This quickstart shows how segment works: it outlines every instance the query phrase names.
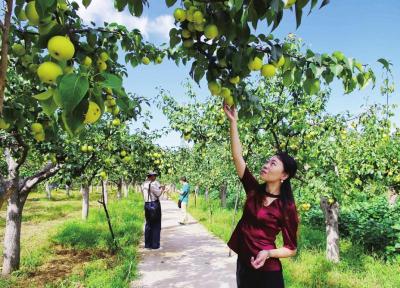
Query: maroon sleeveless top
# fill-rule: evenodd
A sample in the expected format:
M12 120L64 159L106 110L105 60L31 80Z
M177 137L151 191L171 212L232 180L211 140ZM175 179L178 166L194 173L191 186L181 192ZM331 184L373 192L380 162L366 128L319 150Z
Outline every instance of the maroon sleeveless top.
M275 240L278 233L282 232L284 247L293 250L297 249L297 232L299 221L295 202L288 203L283 216L283 206L280 198L275 199L268 207L257 205L256 193L263 193L261 186L251 173L246 166L243 177L241 180L247 195L242 217L235 229L228 243L228 245L233 251L237 253L240 260L251 268L250 258L256 255L262 250L276 249ZM261 271L278 271L283 269L279 258L270 258L265 261L265 265L257 270Z

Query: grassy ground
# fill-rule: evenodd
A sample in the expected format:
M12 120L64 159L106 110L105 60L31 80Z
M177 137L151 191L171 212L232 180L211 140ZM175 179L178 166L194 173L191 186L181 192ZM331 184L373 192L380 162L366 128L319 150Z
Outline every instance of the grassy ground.
M110 202L108 207L114 231L120 250L112 251L113 244L109 232L103 209L96 201L100 195L96 193L91 194L89 218L86 222L81 219L81 196L76 190L71 198L67 198L64 191L59 191L53 191L53 200L47 200L44 193L32 193L25 206L22 228L22 238L21 269L13 274L9 279L0 279L0 287L44 287L48 288L57 287L128 287L129 282L136 277L137 247L141 238L143 221L142 196L131 192L130 197L121 201L115 201L115 193L110 193ZM0 213L0 228L5 226L5 212Z
M317 287L330 288L360 287L367 288L396 288L400 287L400 264L387 264L381 260L364 253L362 249L358 246L345 239L340 239L340 252L341 260L339 264L332 264L325 259L325 232L314 230L301 224L300 229L298 253L294 258L288 259L282 259L286 287L293 288ZM233 210L221 209L217 200L207 204L200 196L197 200L197 207L194 207L193 196L190 200L188 209L192 216L194 217L209 229L213 234L227 242L232 232L232 223L234 212ZM235 225L242 215L240 210L235 220ZM278 247L282 245L282 240L279 236L277 242Z

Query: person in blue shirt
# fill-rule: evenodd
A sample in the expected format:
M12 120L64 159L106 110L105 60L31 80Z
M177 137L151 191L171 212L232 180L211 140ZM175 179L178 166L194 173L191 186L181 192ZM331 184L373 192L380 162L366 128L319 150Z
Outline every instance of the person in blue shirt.
M178 223L182 225L183 225L187 224L188 220L187 208L190 190L190 186L185 176L184 176L180 178L180 183L182 184L182 188L180 192L179 191L180 195L179 200L181 200L181 208L182 220Z

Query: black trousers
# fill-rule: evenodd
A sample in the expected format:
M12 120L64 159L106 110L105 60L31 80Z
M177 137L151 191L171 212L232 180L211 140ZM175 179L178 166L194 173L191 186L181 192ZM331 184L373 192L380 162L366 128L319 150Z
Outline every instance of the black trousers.
M260 271L252 268L241 262L238 257L237 264L237 269L236 273L237 287L240 288L284 288L284 281L282 271Z
M160 246L161 219L161 206L159 201L146 202L144 207L145 211L145 217L146 221L145 228L145 248L158 249ZM150 205L155 206L155 213L149 209Z

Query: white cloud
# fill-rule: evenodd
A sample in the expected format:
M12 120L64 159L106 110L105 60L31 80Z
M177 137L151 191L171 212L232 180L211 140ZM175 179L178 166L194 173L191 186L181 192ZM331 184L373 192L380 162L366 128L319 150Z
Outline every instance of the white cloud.
M152 33L157 34L161 36L166 39L170 38L169 37L169 32L174 26L175 28L174 22L174 18L170 15L162 15L149 22L149 32Z
M160 37L164 39L169 39L169 31L174 25L174 21L172 15L160 15L154 19L150 19L146 16L136 17L132 16L128 11L118 12L113 5L113 1L97 0L93 0L87 9L80 3L80 8L78 13L86 23L92 21L101 26L104 22L115 22L125 26L129 29L133 29L135 28L139 29L144 37L148 39L152 37Z

